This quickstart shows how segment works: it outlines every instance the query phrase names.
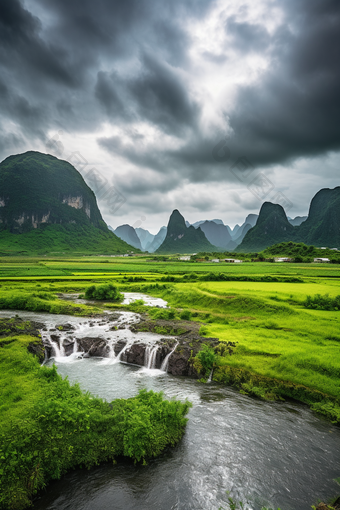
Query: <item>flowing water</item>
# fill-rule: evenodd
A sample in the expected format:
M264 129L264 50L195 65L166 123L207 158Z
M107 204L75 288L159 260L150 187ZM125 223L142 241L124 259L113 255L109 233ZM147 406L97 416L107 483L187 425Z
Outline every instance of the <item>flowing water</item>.
M145 305L154 307L165 308L167 307L167 302L160 298L157 298L140 293L125 292L124 295L124 299L122 303L125 304L129 304L137 300L143 300Z
M129 304L134 302L138 300L143 300L145 305L148 306L163 308L167 308L168 305L166 301L160 298L156 298L142 293L132 292L123 292L124 298L121 304ZM59 298L72 301L76 303L80 303L84 304L89 303L96 304L96 301L83 299L83 298L78 299L79 293L59 293L58 296Z
M187 398L193 403L186 432L180 444L167 450L162 456L145 466L135 466L128 460L119 461L117 465L105 464L89 471L77 470L50 484L35 503L33 510L217 510L221 505L228 509L226 490L230 490L232 496L249 502L249 508L259 510L264 505L285 510L307 510L318 498L326 500L340 491L333 478L340 477L340 429L319 418L304 406L294 403L272 403L255 400L215 383L201 384L192 379L168 375L165 371L138 367L120 363L106 363L107 359L95 358L82 359L75 356L64 357L60 355L55 360L59 372L73 382L78 382L82 388L108 400L133 396L142 388L163 391L166 397ZM85 319L17 312L20 316L48 324L81 323ZM150 343L148 363L151 367L152 341ZM12 316L14 312L1 312L0 316ZM132 313L129 320L135 320Z

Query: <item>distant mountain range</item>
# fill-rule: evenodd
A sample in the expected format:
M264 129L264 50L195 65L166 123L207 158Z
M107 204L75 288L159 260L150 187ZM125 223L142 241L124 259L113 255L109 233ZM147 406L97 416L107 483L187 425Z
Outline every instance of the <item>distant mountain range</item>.
M135 229L131 226L125 224L116 228L115 230L109 226L109 229L117 235L121 239L127 243L131 244L134 247L142 250L151 253L155 252L160 246L163 242L166 236L167 231L167 227L163 226L156 235L151 234L149 231L141 228L137 228Z
M134 247L134 248L142 250L142 246L139 238L137 234L135 229L131 226L127 224L125 224L118 227L114 230L109 227L115 234L118 237L122 240Z
M234 250L242 241L245 235L250 228L255 225L258 215L254 214L249 214L244 222L241 226L237 225L233 230L220 219L206 220L201 220L196 222L191 225L187 220L184 225L188 228L192 225L196 229L200 228L211 245L221 250L230 251ZM140 228L135 229L128 225L122 225L114 229L109 227L118 237L135 247L151 253L155 252L161 245L165 239L167 232L167 227L163 226L156 235L151 234L148 230Z
M281 205L265 202L262 206L259 214L249 214L241 225L236 224L233 229L229 226L224 224L221 219L201 220L190 225L176 209L171 216L168 224L173 226L174 220L179 224L167 235L167 227L163 227L155 237L144 229L135 229L140 242L131 233L127 235L127 230L123 232L119 226L114 232L125 241L145 251L163 253L187 253L203 251L228 251L251 252L260 251L276 243L287 241L302 242L319 246L340 247L340 186L332 190L324 189L319 191L312 200L308 216L300 216L288 219ZM196 237L190 228L194 228L198 233Z
M22 154L11 156L0 163L0 254L20 253L25 254L56 252L124 253L128 251L144 251L160 253L186 253L222 251L256 252L278 243L289 241L300 242L321 247L340 248L340 187L320 190L311 201L308 215L289 219L281 205L265 202L262 206L258 215L250 213L243 223L232 228L219 219L198 221L190 225L176 208L172 213L167 226L163 226L155 236L143 228L135 228L126 224L118 226L115 230L105 224L98 207L95 195L85 182L82 176L72 165L53 156L31 151Z

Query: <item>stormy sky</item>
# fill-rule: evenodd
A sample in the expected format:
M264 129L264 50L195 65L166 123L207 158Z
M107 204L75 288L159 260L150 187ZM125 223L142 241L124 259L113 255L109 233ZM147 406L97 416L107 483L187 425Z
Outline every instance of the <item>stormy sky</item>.
M0 0L0 161L12 154L33 150L49 153L73 163L96 193L105 222L115 227L123 223L144 227L155 233L167 220L172 210L177 207L188 221L218 218L231 225L242 222L248 213L257 213L264 200L282 203L290 217L307 214L311 198L320 188L340 186L340 5L338 0L139 0Z

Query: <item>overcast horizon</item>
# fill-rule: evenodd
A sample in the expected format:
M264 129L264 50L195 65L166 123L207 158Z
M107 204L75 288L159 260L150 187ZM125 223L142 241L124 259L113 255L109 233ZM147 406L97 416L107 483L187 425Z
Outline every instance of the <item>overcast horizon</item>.
M251 213L257 214L264 200L281 203L290 217L306 215L312 198L320 189L340 186L340 69L338 51L340 40L340 3L336 0L260 0L256 3L248 1L186 0L128 0L124 2L79 0L3 0L0 4L0 159L30 150L53 154L74 164L95 192L104 220L114 228L125 223L145 228L154 234L167 222L173 209L178 209L188 222L218 218L232 227Z

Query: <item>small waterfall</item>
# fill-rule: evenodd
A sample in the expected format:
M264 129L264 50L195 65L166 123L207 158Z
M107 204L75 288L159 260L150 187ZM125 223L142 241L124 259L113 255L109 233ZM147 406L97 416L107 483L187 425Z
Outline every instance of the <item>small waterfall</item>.
M77 340L78 339L74 338L73 353L74 354L78 352L78 345Z
M47 339L52 348L52 357L60 357L60 350L58 344L50 339L49 337L48 339Z
M110 343L108 345L109 349L109 353L108 357L112 359L115 359L116 357L114 349L114 345L116 344Z
M48 341L52 348L54 352L54 357L65 357L65 350L63 344L63 338L60 338L59 343L60 341L60 345L58 345L58 342L53 341L49 335L47 335L46 338L47 342Z
M178 342L177 342L172 350L167 354L162 363L160 369L165 372L167 372L168 368L169 360L171 356L175 350L178 345Z
M211 383L212 382L213 368L210 372L209 376L207 380L207 383Z
M60 351L60 357L65 357L65 349L63 344L64 338L60 338L59 341L60 349L59 353Z
M157 345L153 347L148 345L146 348L145 352L145 356L144 367L148 369L154 369L155 367L156 359L156 355L159 347Z

